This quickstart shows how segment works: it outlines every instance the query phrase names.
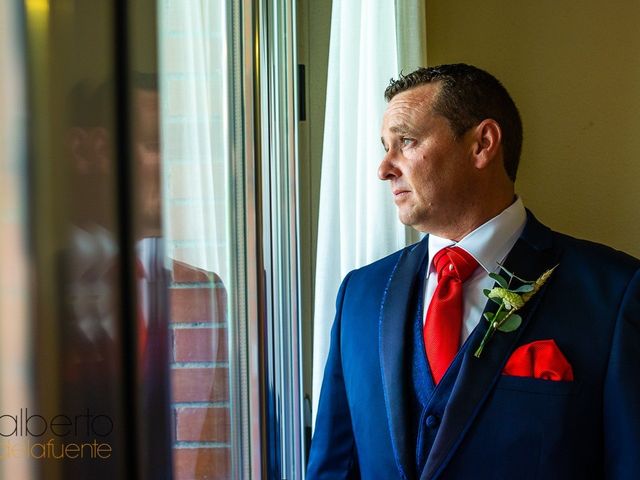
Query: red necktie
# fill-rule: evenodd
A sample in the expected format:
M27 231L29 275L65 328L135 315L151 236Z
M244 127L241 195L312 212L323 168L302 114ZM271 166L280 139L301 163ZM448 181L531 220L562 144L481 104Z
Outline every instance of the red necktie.
M138 360L141 366L147 346L147 337L148 329L144 311L145 311L143 303L146 300L142 290L147 288L146 272L143 264L140 258L136 257L135 269L137 284L136 293L137 291L137 299L136 303L137 307L137 332L138 354Z
M437 385L456 355L459 348L462 324L463 302L463 282L467 280L479 264L469 253L458 247L448 247L439 251L433 258L433 263L437 273L438 283L429 305L423 330L423 334L426 352L434 381Z

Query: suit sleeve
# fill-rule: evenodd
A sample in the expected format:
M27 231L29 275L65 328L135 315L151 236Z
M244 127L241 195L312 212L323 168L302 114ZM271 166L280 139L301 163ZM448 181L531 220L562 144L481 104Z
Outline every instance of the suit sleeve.
M604 387L604 429L605 471L607 479L640 479L640 456L639 452L640 440L640 271L636 271L624 295L617 319Z
M314 434L311 446L306 480L332 479L331 480L359 478L357 457L351 419L343 375L342 365L341 338L342 307L347 284L351 273L343 281L338 293L336 304L336 314L331 333L330 349L324 373L319 402Z

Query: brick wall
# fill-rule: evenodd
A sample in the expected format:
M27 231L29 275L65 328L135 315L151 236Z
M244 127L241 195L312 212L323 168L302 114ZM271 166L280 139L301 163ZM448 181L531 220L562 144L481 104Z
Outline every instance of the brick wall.
M171 312L171 360L172 407L174 438L174 472L176 480L227 479L231 476L230 412L227 328L227 297L225 288L218 276L176 261L173 265L173 280L170 290Z

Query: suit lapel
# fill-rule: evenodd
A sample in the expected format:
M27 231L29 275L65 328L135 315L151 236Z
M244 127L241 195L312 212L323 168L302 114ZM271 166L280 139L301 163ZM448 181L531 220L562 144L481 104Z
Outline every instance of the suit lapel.
M409 366L406 345L413 323L419 293L417 288L420 283L419 273L427 254L427 237L421 242L404 250L391 274L382 300L379 324L379 351L386 410L395 458L403 478L410 478L407 472L414 471L415 451L405 432L410 413L408 392L410 379L407 374Z
M443 416L439 430L420 478L424 480L436 478L445 467L455 452L498 378L509 355L515 348L519 339L534 315L535 310L544 293L545 286L523 308L520 313L523 319L522 325L514 332L508 333L496 332L486 346L480 358L474 357L474 353L486 331L488 324L483 318L472 334L462 360L461 367ZM505 266L508 270L527 280L534 280L547 269L554 266L558 254L551 247L551 234L548 228L542 226L529 211L527 223L523 233L506 259ZM485 311L495 308L494 302L488 302Z

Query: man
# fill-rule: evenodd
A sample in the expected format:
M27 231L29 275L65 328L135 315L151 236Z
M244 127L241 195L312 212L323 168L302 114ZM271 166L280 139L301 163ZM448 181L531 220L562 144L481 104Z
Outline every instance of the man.
M522 141L522 126L516 106L502 85L490 74L469 65L445 65L420 69L391 83L384 94L389 103L382 124L382 142L386 153L379 167L379 178L389 181L401 222L428 234L421 242L348 274L341 285L308 467L308 479L529 479L640 478L640 261L609 248L556 233L539 223L515 194L514 184ZM488 302L486 294L495 283L491 273L513 278L508 289L520 288L517 298L503 296ZM491 319L496 331L484 338L490 325L483 312ZM512 315L509 328L495 320Z

